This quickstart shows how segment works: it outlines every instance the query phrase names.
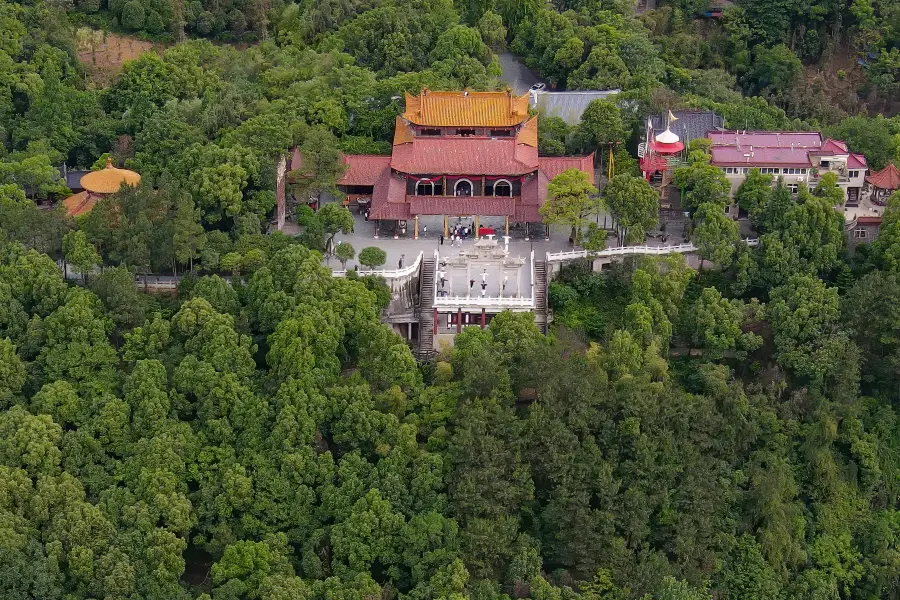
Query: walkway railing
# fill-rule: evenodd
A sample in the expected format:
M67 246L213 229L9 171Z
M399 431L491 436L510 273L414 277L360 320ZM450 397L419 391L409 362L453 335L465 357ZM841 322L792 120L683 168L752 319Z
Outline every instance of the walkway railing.
M580 250L547 254L547 262L560 262L583 258L598 258L629 255L664 255L678 253L686 254L699 251L697 247L692 243L675 245L659 246L642 245L613 247L598 251ZM755 238L748 238L741 241L751 247L758 246L759 240Z
M490 297L442 296L438 296L434 301L435 308L439 309L454 308L470 308L503 309L513 308L532 309L534 304L533 298L509 297Z
M397 279L410 276L417 272L425 253L420 252L414 262L410 265L401 269L385 270L359 270L358 273L361 276L380 276L386 279ZM334 277L345 277L347 272L345 269L331 272Z
M547 254L547 262L557 262L583 258L597 258L628 255L662 255L676 253L689 253L697 251L697 247L690 243L686 244L663 246L625 246L609 248L598 251L580 250Z

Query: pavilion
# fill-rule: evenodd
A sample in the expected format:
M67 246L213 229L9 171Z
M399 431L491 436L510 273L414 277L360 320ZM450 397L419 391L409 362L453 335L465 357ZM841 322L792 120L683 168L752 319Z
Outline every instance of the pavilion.
M472 217L476 235L483 233L479 225L481 217L500 217L505 224L503 233L509 234L510 222L523 224L528 237L529 225L540 224L540 232L547 233L538 209L546 202L548 182L567 169L580 169L594 182L594 155L574 157L542 157L538 155L538 117L528 114L528 95L516 96L510 92L439 92L423 89L419 96L407 94L405 113L396 117L392 156L348 155L343 158L347 168L338 185L349 198L371 198L369 218L375 221L376 232L402 232L412 220L413 237L418 237L420 216L443 216L444 236L448 233L449 217Z
M900 188L900 170L892 163L882 170L874 172L865 178L866 183L871 187L871 200L876 204L883 206L886 202L888 197Z
M90 172L81 177L80 182L83 191L70 196L63 201L68 216L75 217L90 212L98 200L108 195L119 191L122 185L137 186L142 177L137 173L126 169L120 169L113 166L111 157L107 157L107 163L104 169Z

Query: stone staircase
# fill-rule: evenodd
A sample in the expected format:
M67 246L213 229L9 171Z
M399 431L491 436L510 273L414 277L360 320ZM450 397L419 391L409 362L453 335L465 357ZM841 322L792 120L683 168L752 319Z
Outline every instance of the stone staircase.
M434 348L433 319L435 275L435 259L423 259L419 281L420 285L419 294L419 338L418 355L419 359L426 360L432 358L435 352Z
M535 295L535 322L542 334L546 334L548 330L548 302L547 295L548 291L547 266L545 261L535 261L534 265L535 279L534 293Z

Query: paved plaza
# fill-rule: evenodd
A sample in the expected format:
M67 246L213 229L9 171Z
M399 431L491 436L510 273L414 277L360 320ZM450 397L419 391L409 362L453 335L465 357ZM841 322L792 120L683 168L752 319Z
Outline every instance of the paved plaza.
M407 236L394 239L392 233L382 230L379 239L374 239L375 228L373 222L366 222L363 217L352 210L356 224L353 233L349 234L338 233L334 243L349 242L355 249L358 254L364 247L377 246L387 253L385 268L390 269L398 268L402 256L404 267L410 265L421 251L432 257L436 249L443 256L457 256L460 250L471 250L476 240L471 236L451 248L449 239L445 239L443 244L440 243L440 236L443 230L443 220L441 216L429 217L420 217L419 240L413 239L413 221L409 221ZM543 260L547 253L559 252L571 249L566 228L551 228L551 238L548 242L541 236L524 241L524 232L512 230L509 246L510 256L527 260L534 249L535 260ZM480 222L481 227L494 227L500 244L503 245L504 218L481 217ZM340 262L332 258L328 265L333 269L341 269ZM347 268L352 268L359 263L355 259L347 263ZM451 228L456 222L456 217L450 219ZM470 226L471 219L460 220ZM541 227L533 225L535 232ZM458 289L458 285L454 283L454 289Z
M414 239L414 220L409 220L406 235L394 239L392 230L387 230L383 225L378 239L374 239L375 223L364 219L362 215L357 213L356 207L350 207L355 223L354 231L348 234L338 233L334 243L347 242L353 246L357 254L365 247L374 246L381 248L387 255L384 269L397 269L403 259L403 266L410 266L421 251L431 258L436 250L444 257L458 256L461 250L471 250L476 240L471 234L459 245L455 244L451 247L449 239L445 238L442 245L440 239L443 229L443 218L439 216L424 216L419 218L419 239ZM550 240L544 238L541 225L531 225L531 232L540 234L525 241L524 230L516 228L511 224L509 248L509 255L527 260L533 249L536 260L545 260L546 254L571 250L568 227L562 226L551 226ZM663 243L659 232L651 232L645 243L649 245L682 244L681 227L669 226L667 241ZM504 217L480 217L479 226L494 228L498 242L502 245L505 222ZM472 227L473 217L458 218L452 216L448 221L451 229L456 225ZM496 288L503 285L499 278L495 278L489 285L488 295L499 295ZM300 231L295 223L287 222L283 231L289 235L295 235ZM342 269L339 260L333 258L323 262L334 270ZM598 221L601 226L612 227L611 217L601 214ZM351 269L359 264L355 258L346 264ZM608 237L607 246L615 246L615 237ZM454 294L463 284L453 281ZM475 287L480 296L480 280ZM510 282L504 295L509 296ZM524 287L520 293L526 294Z

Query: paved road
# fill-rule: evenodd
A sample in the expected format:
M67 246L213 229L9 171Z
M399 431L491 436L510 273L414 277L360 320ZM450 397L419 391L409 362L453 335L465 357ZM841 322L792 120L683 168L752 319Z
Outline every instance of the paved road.
M510 52L498 53L499 60L502 71L502 80L512 87L514 93L518 95L526 93L535 84L544 81L522 63Z

